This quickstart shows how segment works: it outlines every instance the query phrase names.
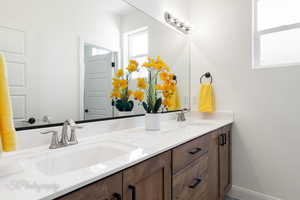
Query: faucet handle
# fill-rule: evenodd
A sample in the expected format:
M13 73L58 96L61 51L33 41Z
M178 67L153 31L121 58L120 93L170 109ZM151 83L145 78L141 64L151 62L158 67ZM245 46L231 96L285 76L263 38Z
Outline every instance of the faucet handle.
M185 110L184 109L180 111L177 113L177 121L186 121L185 114Z
M76 129L81 129L85 128L82 126L78 126L75 122L71 125L70 126L71 130L71 134L69 142L69 144L74 145L74 144L78 144L78 142L77 138L76 133L75 134Z
M58 131L52 130L48 130L46 131L42 131L41 134L48 134L53 133L50 146L49 145L49 149L54 149L58 148L59 144L58 133Z

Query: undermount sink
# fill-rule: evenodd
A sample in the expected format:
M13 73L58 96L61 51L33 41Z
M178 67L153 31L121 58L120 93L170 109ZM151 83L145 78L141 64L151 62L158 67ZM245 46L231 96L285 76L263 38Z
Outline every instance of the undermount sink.
M45 157L35 160L35 165L39 171L49 176L54 176L66 173L85 168L91 167L96 165L100 166L105 167L104 163L108 161L118 157L129 153L133 151L138 148L136 146L119 143L117 142L107 141L88 146L80 147L72 149L63 149L59 152L54 152L56 151L51 152Z

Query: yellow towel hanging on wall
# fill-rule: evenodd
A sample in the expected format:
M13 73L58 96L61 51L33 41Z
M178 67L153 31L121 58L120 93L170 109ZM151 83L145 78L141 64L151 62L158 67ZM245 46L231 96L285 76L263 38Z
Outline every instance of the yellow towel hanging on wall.
M215 110L215 101L213 89L212 84L202 84L200 88L198 111L200 112L213 113Z
M12 114L12 110L9 92L8 85L8 81L7 77L5 61L4 56L0 55L0 133L3 151L6 152L15 151L16 149L16 136L13 121Z
M179 92L177 87L174 95L172 95L170 102L171 102L171 106L169 107L169 111L180 110L181 108L181 104Z

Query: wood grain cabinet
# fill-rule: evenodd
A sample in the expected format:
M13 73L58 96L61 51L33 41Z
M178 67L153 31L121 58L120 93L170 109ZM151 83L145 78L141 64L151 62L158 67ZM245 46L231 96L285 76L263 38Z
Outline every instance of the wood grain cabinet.
M224 200L226 194L231 188L232 182L231 161L232 163L231 150L231 125L228 125L177 147L133 166L119 173L70 193L57 199L59 200Z
M208 191L209 195L209 200L224 200L225 196L231 188L232 184L232 168L231 164L232 160L231 139L231 124L222 128L211 133L210 134L211 139L210 140L208 160L209 172L209 177L208 184L209 186Z
M208 171L209 175L208 184L208 192L209 200L218 200L220 199L219 178L219 139L220 131L218 130L210 133L210 140L208 158Z
M158 156L150 159L128 169L123 172L123 191L124 200L171 200L171 152L169 151Z
M224 199L224 197L230 190L232 186L232 158L231 131L231 126L227 126L221 129L220 128L219 141L219 179L220 195L220 199Z
M122 200L122 174L120 173L115 175L114 175L105 179L89 185L68 194L62 197L57 198L57 200Z

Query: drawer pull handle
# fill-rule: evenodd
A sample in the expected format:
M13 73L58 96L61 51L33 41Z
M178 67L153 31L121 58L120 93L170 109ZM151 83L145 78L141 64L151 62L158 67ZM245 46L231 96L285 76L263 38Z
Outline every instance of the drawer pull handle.
M135 186L131 185L128 186L128 187L131 191L132 189L132 200L136 200L136 190Z
M219 142L221 146L223 146L227 144L227 135L225 134L223 134L219 136Z
M120 194L116 193L114 193L113 196L114 197L110 200L122 200L122 198Z
M202 182L202 178L200 177L194 179L195 181L195 183L190 185L189 188L194 189Z
M198 153L202 151L202 148L197 148L199 147L195 148L190 151L188 152L193 155Z

